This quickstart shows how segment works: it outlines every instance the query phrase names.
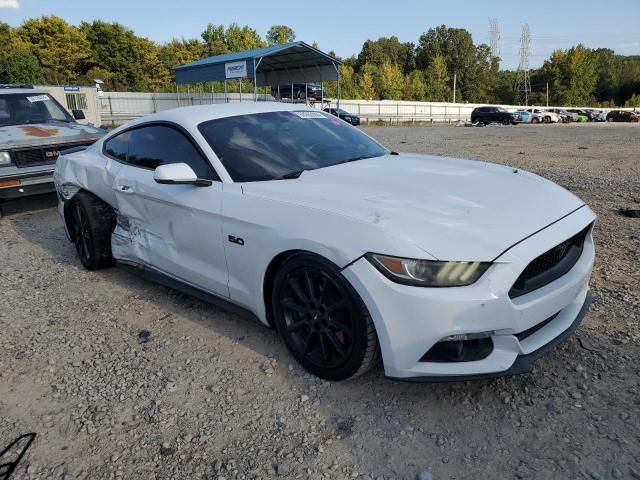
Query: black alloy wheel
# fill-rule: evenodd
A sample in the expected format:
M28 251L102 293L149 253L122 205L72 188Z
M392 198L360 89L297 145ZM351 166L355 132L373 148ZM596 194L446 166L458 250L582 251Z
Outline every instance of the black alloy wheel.
M340 380L361 374L373 366L378 359L378 344L373 323L361 299L334 265L321 257L309 254L293 256L276 274L272 299L274 318L278 330L290 352L306 369L323 378L331 380Z
M116 223L116 216L114 211L109 205L85 191L81 191L74 196L65 210L65 217L69 215L69 231L82 264L87 270L94 270L109 267L115 263L111 249L111 235Z
M87 265L93 255L93 243L89 226L89 221L80 202L75 202L72 206L73 224L75 228L74 237L75 241L74 242L79 257L83 265Z

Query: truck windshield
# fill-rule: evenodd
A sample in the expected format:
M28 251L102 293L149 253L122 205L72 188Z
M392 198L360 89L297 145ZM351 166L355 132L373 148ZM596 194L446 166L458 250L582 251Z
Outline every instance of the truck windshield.
M74 122L73 118L65 111L63 107L48 94L34 92L32 93L24 93L4 94L0 95L0 126L21 125L28 124L58 122Z
M357 129L338 120L332 115L319 111L281 111L234 116L212 120L200 124L198 128L218 157L233 180L237 182L263 181L285 178L297 178L303 171L328 167L347 162L382 156L388 153L385 148Z

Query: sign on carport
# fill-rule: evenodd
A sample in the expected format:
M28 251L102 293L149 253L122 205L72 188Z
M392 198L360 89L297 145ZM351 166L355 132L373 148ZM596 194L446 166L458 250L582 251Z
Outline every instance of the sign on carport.
M247 65L246 61L239 61L235 62L231 62L225 63L225 75L227 79L238 78L243 78L247 76Z

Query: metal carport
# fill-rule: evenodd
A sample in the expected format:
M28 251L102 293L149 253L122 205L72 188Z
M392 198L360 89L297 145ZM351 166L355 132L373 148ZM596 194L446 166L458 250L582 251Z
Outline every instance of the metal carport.
M257 98L257 87L308 83L330 81L338 81L338 104L340 99L340 69L341 61L303 42L295 42L250 50L219 55L206 58L187 64L175 67L174 71L177 85L183 85L217 81L238 80L245 78L253 79L254 89L254 99Z

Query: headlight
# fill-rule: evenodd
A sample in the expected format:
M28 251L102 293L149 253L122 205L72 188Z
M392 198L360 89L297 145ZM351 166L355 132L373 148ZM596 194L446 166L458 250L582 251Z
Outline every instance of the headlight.
M9 153L10 152L0 152L0 166L8 165L12 163L11 157Z
M367 254L366 258L386 276L396 282L409 285L429 287L449 287L470 285L477 281L490 266L491 262L472 262L438 261L410 259L374 254Z

